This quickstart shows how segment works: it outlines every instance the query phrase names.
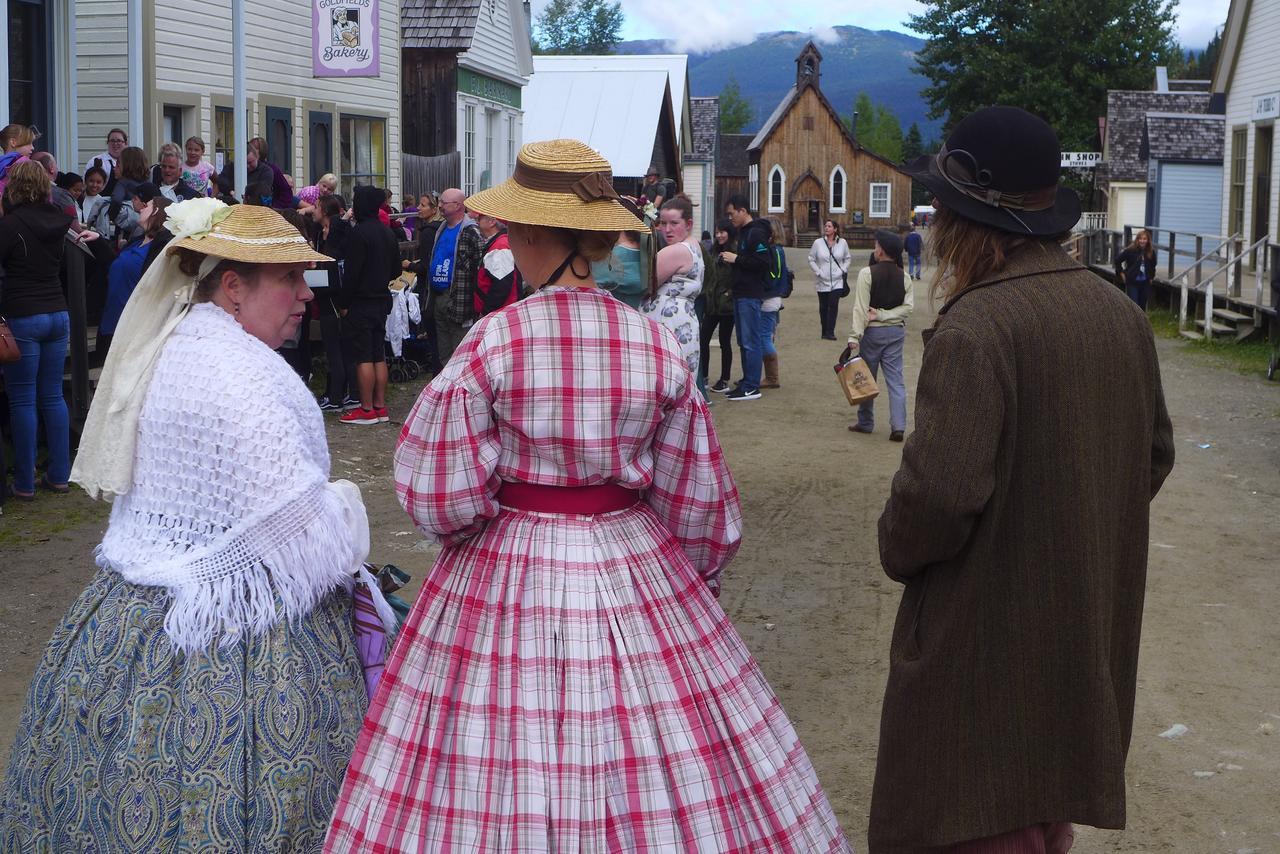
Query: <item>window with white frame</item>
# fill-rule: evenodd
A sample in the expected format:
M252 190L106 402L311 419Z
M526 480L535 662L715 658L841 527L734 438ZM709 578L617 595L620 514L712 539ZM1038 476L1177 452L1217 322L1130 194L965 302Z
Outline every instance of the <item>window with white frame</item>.
M463 191L468 196L476 192L476 109L474 105L468 103L464 108L463 183Z
M770 169L768 187L768 213L784 212L785 200L785 175L780 166L776 165Z
M829 212L834 213L842 213L846 212L847 176L842 167L837 165L833 170L829 181L830 191Z
M748 187L748 197L752 212L758 212L759 186L759 168L758 164L749 164Z
M478 188L479 190L487 189L497 183L494 179L496 168L496 159L499 149L499 135L498 111L486 109L484 117L484 158Z
M507 120L507 178L512 175L517 160L518 148L517 144L518 140L517 119L515 115L508 115Z
M889 218L891 206L891 183L871 183L870 187L869 218Z
M386 119L342 114L340 118L340 192L349 198L353 188L358 185L387 186L387 174Z

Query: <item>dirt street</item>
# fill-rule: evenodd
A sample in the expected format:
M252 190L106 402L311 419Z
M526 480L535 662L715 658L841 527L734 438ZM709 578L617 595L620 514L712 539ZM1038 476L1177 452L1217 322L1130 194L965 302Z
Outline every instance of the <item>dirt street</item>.
M1280 852L1280 567L1280 384L1233 372L1163 339L1159 345L1167 400L1176 431L1178 463L1152 508L1151 552L1137 706L1129 765L1129 828L1121 832L1080 829L1076 851L1265 852ZM789 256L798 278L779 330L783 388L758 401L731 403L716 395L713 414L742 493L747 527L740 555L728 571L721 602L758 658L800 732L848 836L863 851L889 638L901 590L879 568L875 527L903 446L887 441L887 400L879 401L877 434L862 436L845 430L851 416L830 369L844 343L819 341L816 299L802 251ZM28 680L53 625L93 572L91 552L105 523L106 508L82 497L41 496L36 505L7 504L0 526L0 755L6 759ZM390 427L352 428L329 421L334 473L362 485L372 521L374 562L397 564L414 574L414 593L432 559L395 501L388 463L399 425L420 384L396 387ZM924 283L919 283L906 354L908 387L913 391L921 357L920 332L934 317ZM1159 736L1177 723L1189 730L1176 739ZM1082 370L1104 370L1082 354ZM841 336L848 321L848 304L842 306ZM1108 413L1090 413L1103 425Z

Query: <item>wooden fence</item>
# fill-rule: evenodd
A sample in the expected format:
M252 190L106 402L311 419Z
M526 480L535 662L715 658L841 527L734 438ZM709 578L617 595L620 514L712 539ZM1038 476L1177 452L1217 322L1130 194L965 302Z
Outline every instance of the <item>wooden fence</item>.
M409 154L402 154L402 190L404 195L416 198L426 192L440 192L446 189L461 186L461 156L457 151L438 156L424 156Z

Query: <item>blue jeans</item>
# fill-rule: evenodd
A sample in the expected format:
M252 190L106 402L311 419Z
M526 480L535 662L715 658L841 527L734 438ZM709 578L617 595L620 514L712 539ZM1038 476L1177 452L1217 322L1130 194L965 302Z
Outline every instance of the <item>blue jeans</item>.
M780 317L780 311L761 312L761 343L763 356L776 356L777 352L774 340Z
M1150 291L1150 281L1142 281L1131 284L1126 284L1126 293L1129 297L1139 308L1146 309L1147 304Z
M875 378L880 367L884 368L884 385L887 389L890 407L890 431L906 431L906 391L903 373L903 356L905 337L905 328L901 326L877 327L868 326L861 339L859 353ZM858 412L858 425L867 430L873 429L874 423L873 400L860 404Z
M63 376L69 340L69 316L67 311L7 318L22 355L20 360L4 366L5 385L9 396L11 423L15 448L14 473L14 490L28 494L35 490L35 464L37 445L37 408L43 421L49 450L48 481L57 484L67 483L70 474L69 419L63 391Z
M734 300L735 306L736 328L740 346L743 374L740 384L745 390L754 391L759 389L761 379L763 350L762 336L764 323L761 308L762 300L757 298L738 298Z
M908 254L908 275L913 277L921 275L922 269L921 258L921 254Z

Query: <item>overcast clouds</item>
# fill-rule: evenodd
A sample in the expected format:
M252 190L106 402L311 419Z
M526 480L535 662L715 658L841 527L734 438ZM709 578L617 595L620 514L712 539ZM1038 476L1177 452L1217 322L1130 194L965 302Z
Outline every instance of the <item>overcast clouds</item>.
M854 25L873 30L885 29L908 32L906 25L909 15L920 12L924 5L914 0L838 0L816 3L787 0L620 0L625 15L624 38L666 38L672 41L671 48L678 52L694 52L750 41L756 33L785 30L813 33L819 42L831 38L833 25ZM1188 47L1201 48L1225 21L1229 0L1181 0L1177 33L1179 40ZM546 4L547 0L532 0L535 16Z

